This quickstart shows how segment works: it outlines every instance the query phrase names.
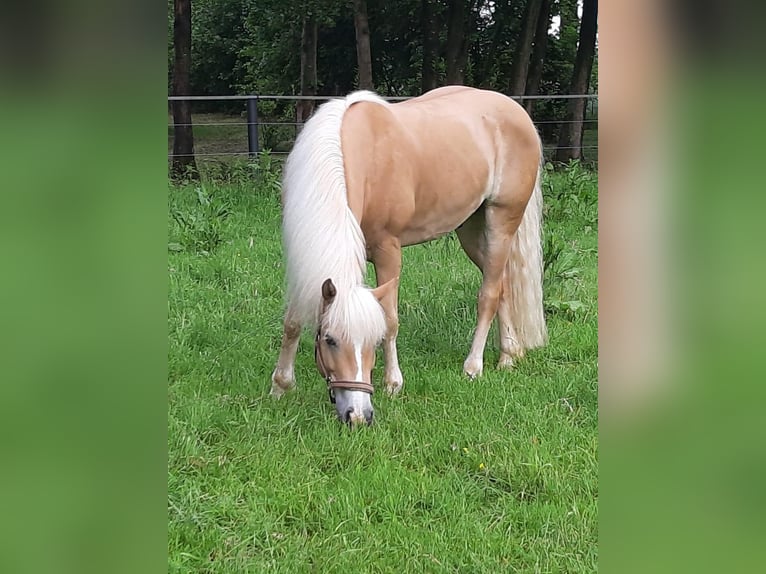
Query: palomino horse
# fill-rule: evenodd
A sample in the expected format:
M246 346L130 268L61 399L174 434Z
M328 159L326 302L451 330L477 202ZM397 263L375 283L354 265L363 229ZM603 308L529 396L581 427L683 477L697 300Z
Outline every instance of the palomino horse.
M542 299L541 196L540 181L541 145L535 127L523 108L503 94L459 86L443 87L402 103L389 104L371 92L363 91L323 104L305 125L286 163L283 181L283 237L287 267L288 298L280 356L272 377L271 395L278 397L295 385L294 363L302 327L316 327L315 356L341 420L350 424L373 421L371 373L375 362L375 346L382 341L385 363L384 385L389 393L397 393L404 383L397 356L398 292L402 247L428 241L455 230L463 249L484 275L478 298L477 326L463 370L471 379L482 374L484 349L491 323L497 314L500 337L499 367L509 368L525 350L544 345L547 338ZM363 284L367 260L373 262L379 287L372 290Z

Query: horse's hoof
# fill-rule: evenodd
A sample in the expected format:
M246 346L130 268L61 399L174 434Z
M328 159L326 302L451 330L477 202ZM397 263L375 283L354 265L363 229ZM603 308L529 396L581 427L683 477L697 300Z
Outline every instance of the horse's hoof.
M483 367L482 361L471 360L470 358L465 361L463 369L464 373L472 380L482 375Z
M502 369L510 370L513 368L514 364L513 358L507 354L501 354L501 355L498 361L497 368Z
M272 376L272 384L270 394L270 396L276 399L281 398L284 393L293 389L294 389L296 384L294 379L285 378L275 371Z
M394 396L400 392L403 386L403 381L391 381L385 383L385 387L386 393L390 396Z

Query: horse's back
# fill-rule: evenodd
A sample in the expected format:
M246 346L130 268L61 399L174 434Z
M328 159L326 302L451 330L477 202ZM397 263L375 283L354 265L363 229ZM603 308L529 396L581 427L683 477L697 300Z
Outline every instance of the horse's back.
M449 86L433 90L419 97L391 106L395 113L399 115L402 121L410 125L413 131L420 132L425 128L437 134L449 136L456 123L470 126L471 132L477 135L482 133L491 138L512 141L519 147L526 146L536 151L538 144L537 131L525 109L509 97L497 92L462 86ZM452 139L443 139L440 145L447 147L460 145Z
M421 242L449 232L462 222L496 191L498 177L516 172L534 180L539 160L539 140L534 126L523 108L503 94L461 86L447 86L398 104L357 103L347 110L342 129L342 140L349 206L361 223L367 237L390 234L399 236L404 244Z

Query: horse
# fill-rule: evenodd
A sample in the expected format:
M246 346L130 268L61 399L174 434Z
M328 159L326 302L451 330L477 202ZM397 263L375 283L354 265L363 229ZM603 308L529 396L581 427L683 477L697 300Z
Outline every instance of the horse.
M483 274L477 302L477 323L463 372L472 379L482 374L484 349L491 324L497 315L500 338L499 368L509 368L529 350L547 344L542 291L542 243L541 140L526 110L510 98L496 92L461 86L434 89L416 98L391 104L370 91L358 91L322 104L302 128L283 170L282 225L287 284L287 298L280 353L271 381L271 396L278 397L295 386L294 363L303 327L315 328L315 360L340 420L353 425L373 422L372 377L376 347L381 343L384 354L384 385L389 394L399 393L404 381L397 355L398 295L402 247L426 242L455 231L465 253ZM364 284L367 260L373 263L378 287L370 288Z

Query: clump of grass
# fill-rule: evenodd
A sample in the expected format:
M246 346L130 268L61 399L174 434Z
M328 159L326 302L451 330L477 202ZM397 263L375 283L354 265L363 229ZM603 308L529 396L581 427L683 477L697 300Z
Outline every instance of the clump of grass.
M551 165L547 163L543 180L545 225L544 230L544 278L545 306L547 313L560 314L570 320L574 320L588 311L587 305L577 296L583 273L579 243L570 239L572 229L576 229L580 235L593 236L598 222L596 173L584 168L578 161L573 161L561 171L554 171Z
M279 195L281 188L281 171L283 162L267 151L263 151L258 156L256 161L252 164L253 174L258 188L263 193Z
M594 228L597 224L598 218L598 211L597 174L583 167L579 161L571 161L566 168L560 171L555 171L550 163L546 164L543 189L544 197L545 217L560 221L576 221L584 227Z
M556 230L549 230L544 237L544 278L543 282L545 295L544 300L545 309L550 313L564 313L572 319L585 309L584 304L576 298L574 284L581 274L582 270L579 266L579 259L574 251Z
M272 200L279 197L281 188L281 162L268 152L261 152L255 159L247 161L212 163L206 166L203 183L190 183L170 188L169 211L172 221L170 232L169 248L172 252L185 250L208 256L223 243L225 223L246 197L265 196Z
M169 241L169 250L174 251L180 251L185 249L207 255L214 251L222 243L222 230L226 219L231 213L231 208L227 200L210 196L202 184L192 187L194 199L185 201L179 200L176 195L171 195L171 204L170 213L176 224L176 228L171 230L171 237L175 237L174 241Z
M281 168L282 162L273 156L269 151L265 150L258 153L255 158L241 159L222 161L210 161L205 164L203 174L205 180L219 184L239 185L261 193L270 193L279 194L281 187Z

